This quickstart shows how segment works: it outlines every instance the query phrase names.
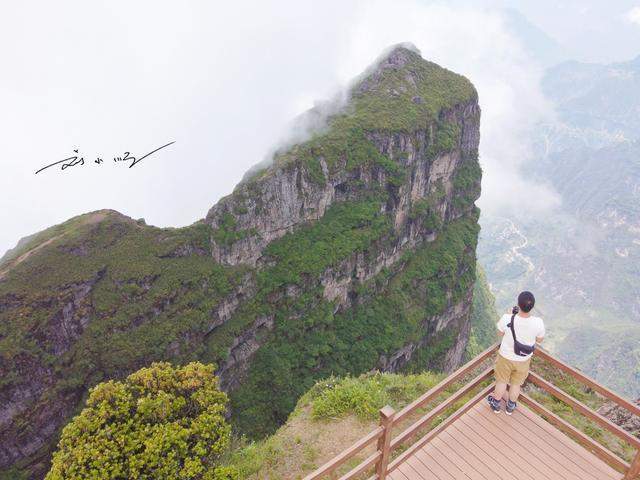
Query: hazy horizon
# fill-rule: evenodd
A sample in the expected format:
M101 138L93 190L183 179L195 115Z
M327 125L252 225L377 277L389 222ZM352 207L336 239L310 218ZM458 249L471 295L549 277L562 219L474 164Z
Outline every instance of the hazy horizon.
M12 4L3 15L1 36L8 48L0 92L5 107L0 121L7 139L2 146L3 229L0 238L0 256L21 238L88 211L108 208L161 227L187 225L205 216L208 209L232 190L247 169L262 160L287 133L290 121L318 100L327 98L370 64L387 46L404 41L416 44L425 58L469 77L479 91L482 114L481 162L484 170L483 194L479 204L486 212L507 210L523 188L533 194L527 206L538 213L554 208L559 201L550 186L531 184L519 169L531 156L528 132L539 122L553 117L553 108L540 92L539 81L546 66L565 59L595 62L618 62L640 55L640 3L623 1L607 4L572 2L459 1L453 3L409 1L327 2L312 7L293 2L262 3L244 2L219 8L206 2L164 3L39 3L37 16L32 4ZM129 169L110 160L127 152L138 157L172 141L176 142ZM61 171L54 167L34 175L43 166L73 155L76 148L87 163ZM106 161L102 164L92 163L97 156Z

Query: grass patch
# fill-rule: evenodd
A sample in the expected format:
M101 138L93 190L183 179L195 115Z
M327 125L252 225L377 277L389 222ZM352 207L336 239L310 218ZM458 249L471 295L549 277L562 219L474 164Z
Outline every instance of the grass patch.
M349 414L353 414L360 418L373 420L378 418L380 409L386 405L398 407L408 403L432 387L441 379L443 375L428 372L407 376L396 374L383 374L378 372L358 377L349 377L338 379L333 377L318 383L310 393L312 399L312 418L317 419L339 418Z

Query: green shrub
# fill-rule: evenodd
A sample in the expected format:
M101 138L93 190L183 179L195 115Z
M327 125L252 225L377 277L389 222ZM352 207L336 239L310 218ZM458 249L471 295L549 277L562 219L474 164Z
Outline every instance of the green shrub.
M182 367L173 368L169 363L160 362L129 375L124 381L110 381L99 384L91 390L85 409L65 427L46 480L103 479L187 479L220 480L234 479L238 476L233 469L218 466L217 461L230 442L230 428L224 417L227 398L219 389L213 366L194 362Z
M397 406L406 404L435 385L442 377L431 372L425 372L418 375L411 375L385 374L377 372L356 377L348 377L341 379L331 378L317 383L309 394L316 397L312 401L312 417L316 419L323 418L336 418L352 413L363 419L372 419L377 418L379 410L386 405Z
M348 377L333 388L327 389L322 396L315 401L312 408L312 413L314 418L326 418L339 417L348 412L352 412L362 418L375 418L379 409L387 403L387 395L379 386L375 380L373 381L362 382L357 379Z
M212 231L212 238L221 245L228 246L251 235L255 235L256 232L252 230L237 230L237 220L231 213L224 214L219 228ZM241 207L239 211L243 211Z
M431 156L436 156L442 153L450 151L457 147L461 133L459 125L454 123L439 122L434 139L433 143L429 148L428 154Z

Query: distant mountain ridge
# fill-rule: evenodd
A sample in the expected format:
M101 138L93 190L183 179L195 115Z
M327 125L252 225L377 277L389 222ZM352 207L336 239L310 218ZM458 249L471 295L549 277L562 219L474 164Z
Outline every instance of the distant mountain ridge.
M538 293L540 308L550 327L549 345L569 362L583 369L603 383L634 398L640 393L640 56L631 61L606 65L565 62L548 70L542 82L545 93L554 102L558 122L539 126L534 133L535 158L524 167L529 178L551 185L561 198L560 208L544 217L482 218L483 238L479 247L479 255L501 306L513 301L510 297L519 288L530 288Z
M605 65L584 63L572 61L564 62L548 70L543 78L542 85L544 93L555 103L561 122L572 127L587 131L606 132L621 139L636 140L640 139L640 54L634 60Z

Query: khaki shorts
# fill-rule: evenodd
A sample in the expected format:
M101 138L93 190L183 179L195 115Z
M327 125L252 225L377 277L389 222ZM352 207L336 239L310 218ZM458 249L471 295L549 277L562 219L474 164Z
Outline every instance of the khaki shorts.
M522 385L525 381L528 375L530 366L531 358L530 358L525 361L510 361L498 353L494 368L494 372L496 381L506 383L512 385Z

